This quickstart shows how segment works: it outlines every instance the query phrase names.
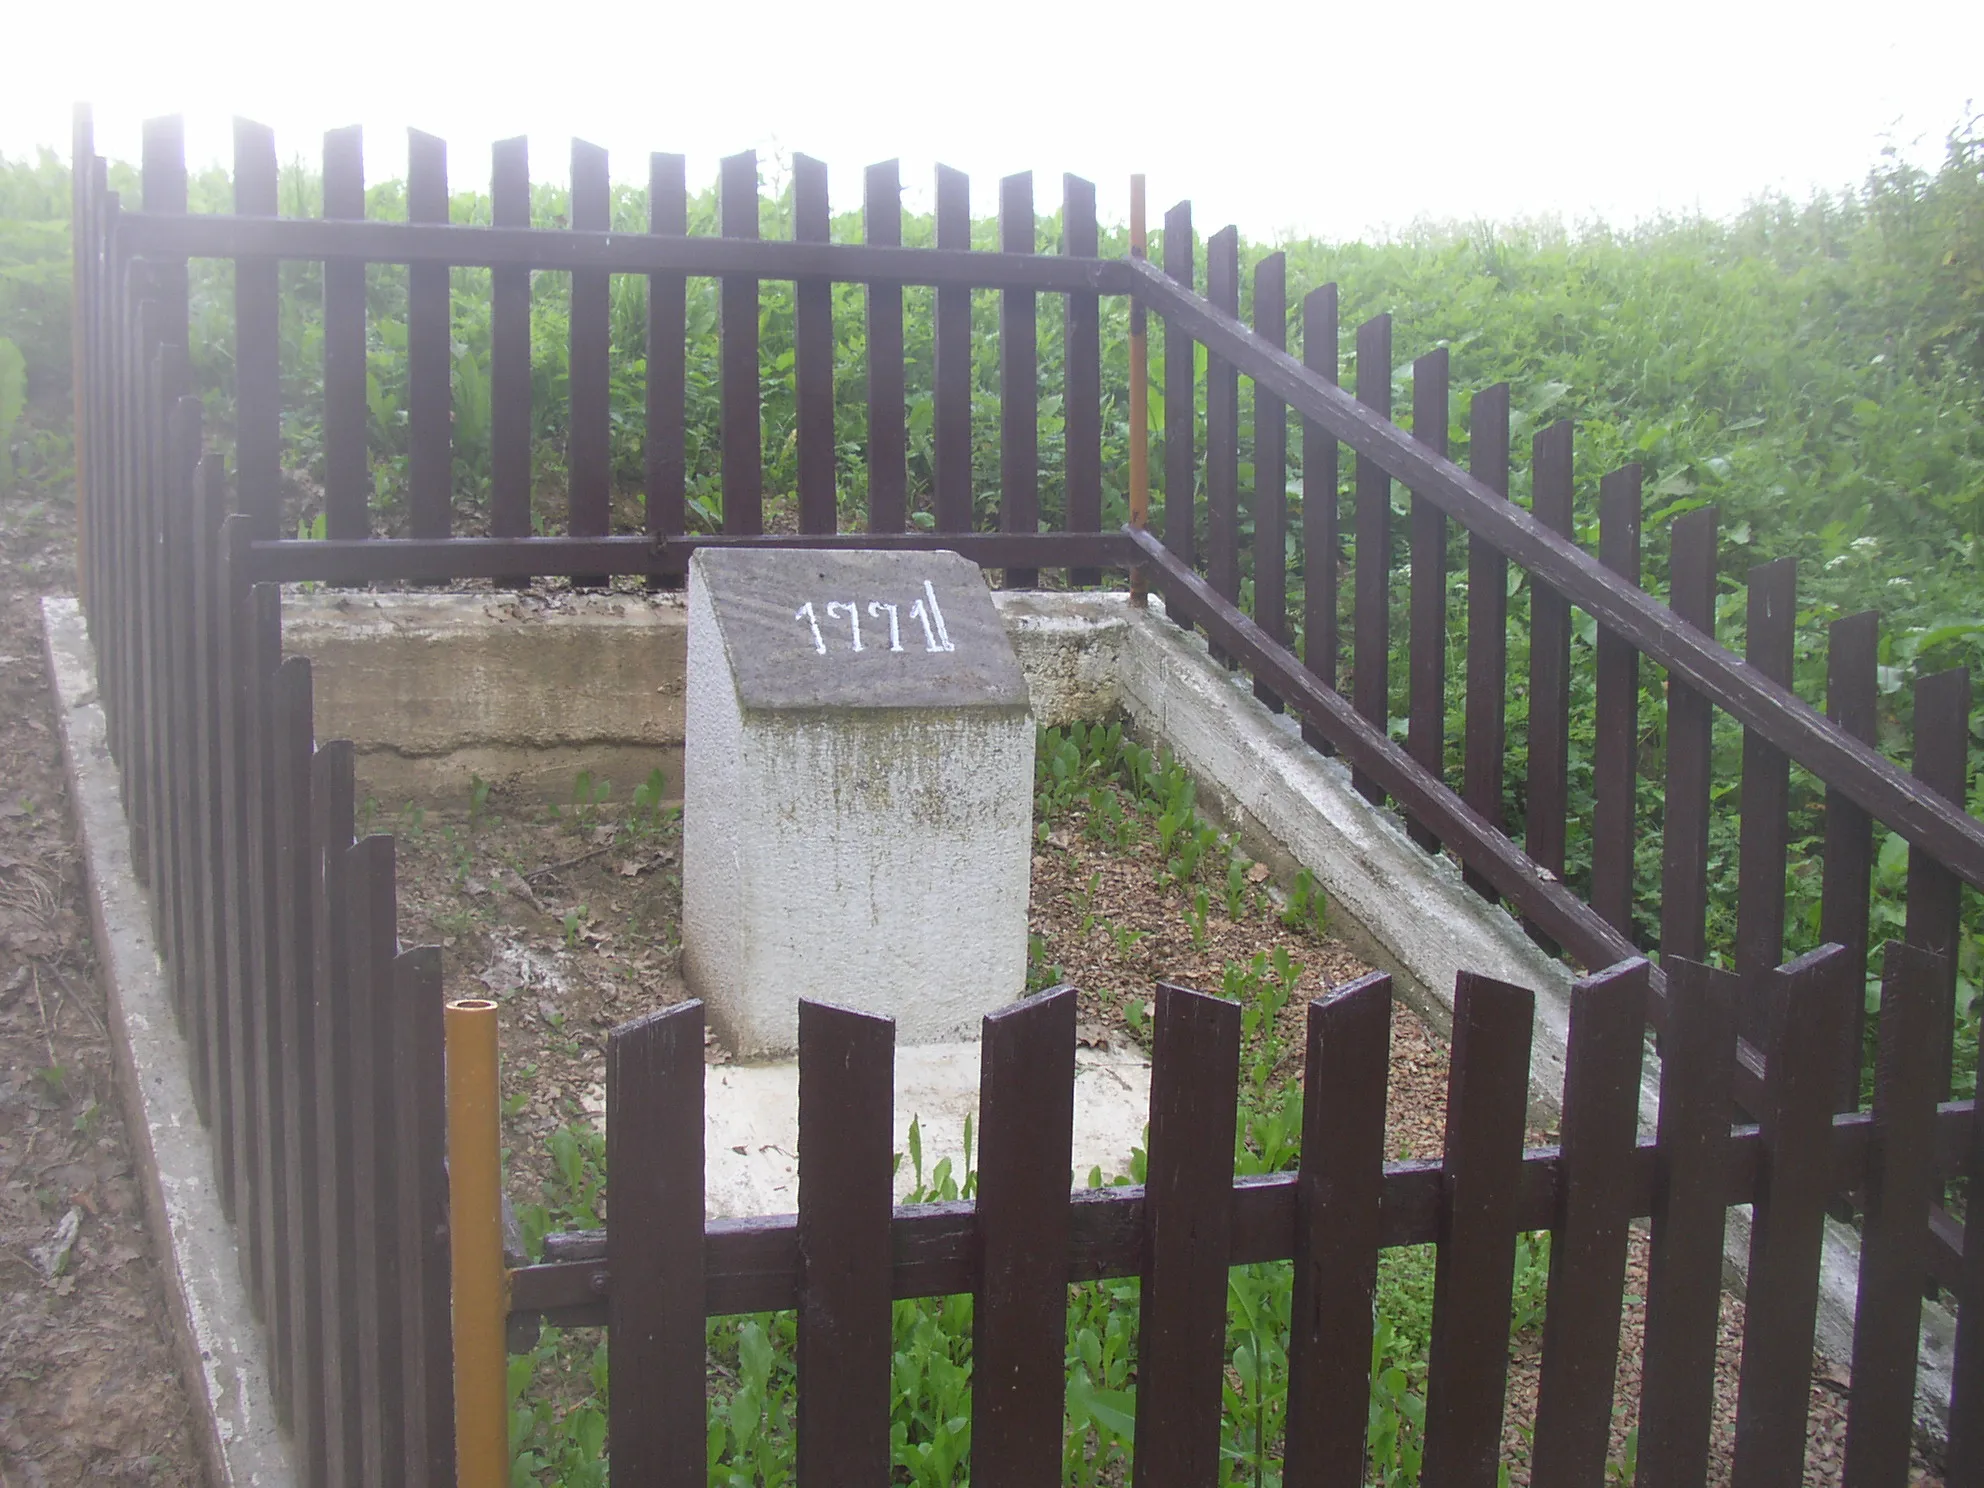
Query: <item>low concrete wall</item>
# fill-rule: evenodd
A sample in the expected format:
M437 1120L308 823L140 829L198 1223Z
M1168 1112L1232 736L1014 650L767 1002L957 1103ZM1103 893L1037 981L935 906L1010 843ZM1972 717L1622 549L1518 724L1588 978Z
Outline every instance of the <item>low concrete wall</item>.
M413 798L465 802L476 775L513 797L563 802L581 771L611 783L621 801L659 767L671 798L679 798L686 695L687 617L681 595L542 596L504 593L372 593L296 590L283 597L284 650L312 658L317 735L354 741L361 791L391 805ZM1117 661L1126 627L1109 596L995 595L1027 678L1036 720L1046 727L1107 715L1117 707Z
M284 649L312 658L317 736L352 739L362 791L390 804L413 798L465 801L476 775L507 793L535 799L566 800L581 769L611 781L620 800L658 767L679 792L684 699L686 630L679 597L671 595L387 594L292 591L284 596Z

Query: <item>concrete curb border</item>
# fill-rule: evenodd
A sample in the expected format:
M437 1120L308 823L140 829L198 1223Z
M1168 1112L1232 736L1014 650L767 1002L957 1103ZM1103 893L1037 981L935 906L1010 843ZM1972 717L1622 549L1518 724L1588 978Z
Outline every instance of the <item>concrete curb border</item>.
M195 1115L184 1043L177 1028L163 968L151 935L149 905L136 877L115 767L108 753L105 714L97 698L94 656L76 599L56 595L42 601L44 641L57 701L68 788L87 871L87 891L109 1015L117 1080L143 1194L146 1219L168 1283L169 1309L183 1378L195 1405L197 1433L212 1481L221 1488L287 1488L296 1481L285 1436L277 1424L261 1332L250 1307L233 1233L221 1210L208 1136Z

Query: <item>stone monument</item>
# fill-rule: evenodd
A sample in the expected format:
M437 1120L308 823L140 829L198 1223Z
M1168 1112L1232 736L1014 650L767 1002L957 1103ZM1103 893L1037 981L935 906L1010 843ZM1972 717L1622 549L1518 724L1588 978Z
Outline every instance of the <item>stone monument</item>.
M1034 736L1025 680L977 565L954 553L704 548L689 561L682 914L685 977L733 1053L749 1057L791 1053L802 996L893 1016L902 1045L975 1037L981 1017L1025 992Z

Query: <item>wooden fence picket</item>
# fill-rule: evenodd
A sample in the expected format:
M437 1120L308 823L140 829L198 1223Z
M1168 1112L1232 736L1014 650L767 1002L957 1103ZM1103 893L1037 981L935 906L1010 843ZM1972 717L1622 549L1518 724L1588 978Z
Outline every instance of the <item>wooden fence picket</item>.
M1516 1240L1515 1216L1523 1154L1534 995L1529 990L1464 972L1456 985L1431 1344L1428 1365L1423 1472L1430 1483L1493 1488L1499 1463Z
M836 531L837 511L834 422L833 313L831 284L801 281L795 288L794 337L798 520L801 533L826 534ZM831 222L826 163L800 153L793 157L793 204L795 241L829 242ZM870 328L871 355L875 355L875 332Z
M1859 969L1849 965L1843 949L1829 945L1772 974L1779 984L1766 994L1772 1016L1761 1117L1762 1157L1760 1190L1754 1200L1732 1481L1734 1488L1769 1488L1800 1483L1803 1474L1822 1235L1832 1184L1830 1141L1838 1030L1861 993Z
M1164 384L1163 540L1168 550L1187 567L1193 566L1198 548L1195 532L1194 510L1197 481L1196 432L1196 353L1193 340L1181 326L1167 319L1163 344ZM1190 292L1195 284L1195 241L1190 203L1184 200L1165 213L1162 252L1164 273Z
M758 380L760 287L757 278L736 274L724 276L720 288L723 531L749 536L763 532L761 421ZM720 166L719 208L721 231L724 238L754 240L760 236L757 157L754 150L724 158Z
M1505 831L1504 797L1506 768L1508 559L1489 544L1471 537L1468 542L1468 607L1465 679L1463 794L1468 806L1498 831ZM1508 383L1499 383L1476 392L1470 407L1469 472L1503 500L1508 497L1510 462L1510 408ZM1463 880L1477 893L1492 900L1496 894L1486 878L1470 866L1463 866Z
M1151 1092L1148 1176L1144 1201L1145 1245L1138 1354L1138 1403L1134 1444L1137 1482L1145 1488L1194 1485L1216 1481L1219 1461L1220 1390L1225 1359L1226 1275L1231 1244L1231 1182L1241 1022L1238 1005L1160 982L1156 998Z
M1445 765L1445 689L1447 673L1447 519L1437 506L1414 493L1410 498L1408 526L1408 754L1435 779L1443 778ZM1449 349L1441 346L1416 360L1413 366L1413 437L1443 458L1447 454L1450 393ZM1408 816L1408 833L1424 850L1439 851L1439 838L1422 824Z
M800 1161L797 1224L801 1283L797 1327L796 1483L802 1488L867 1488L887 1479L890 1467L889 1420L892 1334L891 1307L894 1023L890 1019L802 1000L799 1007L799 1103Z
M1752 1045L1763 1046L1774 1015L1768 1000L1783 988L1774 973L1783 955L1785 887L1789 845L1789 760L1782 752L1751 729L1744 736L1734 967L1746 980L1740 1032ZM1796 560L1787 558L1751 569L1747 594L1746 660L1763 675L1787 687L1791 682L1796 602Z
M1670 676L1667 697L1667 757L1664 790L1660 933L1664 960L1679 956L1698 963L1707 960L1707 917L1709 821L1713 767L1712 744L1713 709L1709 699L1680 678ZM1678 517L1670 528L1670 605L1678 617L1712 639L1715 632L1718 513L1710 506Z
M1389 477L1377 462L1360 453L1354 465L1354 543L1352 657L1352 695L1357 713L1379 730L1389 729L1390 580L1392 542ZM1358 402L1388 422L1392 415L1392 329L1390 315L1378 315L1362 323L1356 331L1356 395ZM1370 801L1381 804L1385 793L1365 772L1353 771L1353 785Z
M609 1372L619 1386L609 1397L609 1443L616 1469L628 1478L666 1488L700 1488L706 1480L703 1247L704 1213L704 1005L690 1000L615 1028L609 1038L607 1062L607 1156L616 1226L609 1229L609 1263L627 1282L615 1288L609 1307Z
M1309 1007L1302 1164L1297 1179L1289 1372L1289 1404L1284 1479L1289 1488L1354 1488L1363 1482L1373 1304L1379 1254L1392 993L1390 976L1378 972L1345 986Z
M568 532L575 536L599 536L610 532L610 276L601 270L573 270L568 331ZM570 220L573 231L606 231L611 229L611 188L607 150L575 137L570 146ZM751 358L755 362L756 304L751 305ZM755 206L756 177L754 168L749 182Z
M1639 728L1639 657L1631 642L1608 627L1599 630L1595 666L1595 738L1592 750L1593 795L1592 839L1605 847L1593 853L1590 901L1593 909L1626 938L1634 934L1634 877L1637 859ZM1600 491L1600 559L1626 583L1638 587L1641 581L1641 466L1631 463L1604 476Z
M1073 533L1102 531L1102 382L1099 296L1092 292L1072 292L1066 297L1063 346L1064 386L1064 527ZM1094 184L1071 174L1063 175L1063 254L1093 260L1100 252ZM1070 571L1070 587L1092 587L1101 583L1100 570L1083 568Z
M279 1125L282 1145L281 1218L277 1228L277 1247L286 1257L288 1347L275 1350L287 1360L292 1430L305 1482L325 1484L324 1339L326 1321L318 1278L328 1261L325 1242L329 1214L317 1179L320 1111L316 1086L319 1066L312 955L318 872L312 851L314 699L310 662L291 657L279 672L272 765L277 806L275 878L277 882L279 962L277 996L282 1027Z
M1730 1115L1735 1063L1738 977L1694 961L1668 960L1670 1006L1662 1043L1656 1180L1651 1221L1636 1483L1642 1488L1677 1488L1705 1481L1708 1465L1730 1156Z
M1037 530L1039 518L1038 461L1038 374L1036 298L1031 290L1009 287L1001 294L999 332L1001 451L1000 531L1027 534ZM1036 245L1032 173L1022 172L1000 180L999 226L1001 250L1008 255L1033 255ZM1037 586L1037 570L1015 567L1005 571L1005 588L1031 588Z
M1325 687L1336 688L1340 643L1338 613L1338 571L1341 559L1338 444L1311 418L1302 419L1302 517L1304 660L1308 671ZM1309 292L1302 303L1302 352L1304 365L1333 386L1339 378L1339 310L1337 286L1331 282ZM1306 743L1328 752L1328 740L1306 719L1302 727Z
M686 532L686 276L678 273L652 273L647 279L645 426L645 469L646 531L657 539ZM687 235L686 160L681 154L654 153L649 159L649 234L680 238Z
M934 349L933 488L934 527L940 532L965 532L973 529L971 290L964 285L944 285L936 290L933 332ZM968 176L941 163L936 169L935 231L938 250L964 252L971 248Z
M1563 878L1567 836L1572 614L1568 599L1548 585L1535 584L1530 595L1531 626L1528 704L1529 714L1524 851L1541 871ZM1532 513L1537 522L1566 539L1574 530L1573 432L1571 423L1564 419L1533 435L1531 475Z
M868 288L867 388L869 441L868 530L878 533L902 532L907 526L907 497L903 287L899 284L871 283ZM902 212L899 162L892 160L870 166L864 174L864 242L884 248L902 245Z
M1872 818L1843 792L1830 786L1825 795L1822 899L1819 932L1821 940L1845 946L1856 965L1866 965L1869 945L1870 896L1874 857ZM1873 743L1877 725L1879 665L1879 612L1868 611L1834 620L1828 630L1827 665L1827 714L1835 723L1862 742ZM1843 1032L1838 1110L1849 1111L1859 1108L1866 1018L1856 1012Z
M1279 645L1287 643L1287 531L1288 525L1286 405L1253 379L1253 488L1249 497L1253 529L1254 613L1264 632ZM1277 350L1285 351L1287 338L1287 255L1276 252L1255 264L1251 313L1256 335ZM1281 700L1263 680L1255 680L1255 696L1272 711L1281 712Z
M356 810L353 749L348 741L329 741L312 756L311 799L312 813L311 870L316 896L312 909L318 1155L316 1164L320 1216L328 1216L326 1258L320 1270L325 1360L325 1406L331 1426L326 1438L326 1481L333 1484L359 1482L362 1470L364 1417L360 1401L359 1297L354 1138L354 1055L360 1039L353 1017L346 938L338 931L349 923L350 905L345 855L354 838Z
M415 264L408 269L407 351L408 499L411 532L414 537L445 538L453 528L453 463L451 365L452 329L448 267L444 264ZM406 209L410 221L447 223L449 210L446 143L438 137L410 130ZM583 385L581 366L575 357L571 384L575 397ZM582 299L574 293L575 312Z
M972 1476L988 1483L1041 1484L1058 1481L1061 1469L1070 1219L1069 1183L1074 1114L1076 992L1059 987L1024 1000L983 1019L977 1193L981 1274L973 1316Z
M1900 1488L1909 1481L1911 1439L1914 1427L1918 1338L1926 1269L1921 1220L1935 1196L1934 1142L1939 1042L1936 1036L1941 958L1892 940L1885 946L1871 1173L1865 1188L1844 1467L1845 1480L1859 1488Z
M1634 1163L1650 967L1636 959L1582 980L1573 986L1561 1132L1560 1212L1551 1234L1550 1268L1531 1468L1531 1488L1601 1481L1608 1455L1635 1173Z
M1206 371L1205 414L1205 550L1208 583L1228 601L1238 601L1241 575L1239 527L1239 372L1229 361L1208 356ZM1225 313L1237 319L1241 306L1238 229L1230 225L1213 234L1206 242L1207 299Z
M526 266L500 265L491 269L490 420L490 533L498 538L521 538L531 533L531 351L530 328L531 273ZM519 229L530 225L530 184L527 141L521 137L496 142L491 151L491 209L494 226ZM667 365L657 356L656 366Z
M351 540L369 538L372 489L367 431L365 265L351 261L326 261L323 271L323 416L325 536L331 539ZM327 219L363 219L366 213L362 137L359 125L328 131L324 138L322 165L323 216Z

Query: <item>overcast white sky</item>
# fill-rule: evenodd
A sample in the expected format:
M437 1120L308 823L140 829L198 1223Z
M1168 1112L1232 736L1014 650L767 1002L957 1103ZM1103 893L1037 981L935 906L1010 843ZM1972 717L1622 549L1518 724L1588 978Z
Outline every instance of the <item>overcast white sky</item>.
M97 0L80 36L77 12L46 0L9 6L0 152L67 144L70 103L94 103L100 151L135 159L142 118L183 111L194 162L226 158L236 112L275 126L282 155L314 157L324 128L362 122L370 177L399 174L409 124L447 137L454 184L486 182L489 141L528 132L535 176L561 179L572 133L609 147L616 177L644 180L647 150L687 151L693 183L713 179L717 157L744 148L806 152L829 162L835 209L858 205L861 166L896 155L918 205L938 159L972 173L975 211L993 207L998 175L1032 168L1043 206L1057 199L1063 170L1096 180L1104 215L1125 216L1129 173L1149 174L1153 210L1190 195L1202 228L1236 220L1252 236L1288 230L1346 236L1427 219L1553 215L1627 223L1661 211L1729 212L1769 188L1798 194L1857 182L1888 142L1928 164L1973 98L1984 107L1984 4L1976 0L1886 0L1882 5L1683 0L1643 7L1593 0L1422 0L1418 3L1099 4L1049 0L696 3L441 4L439 0L218 0L176 5Z

